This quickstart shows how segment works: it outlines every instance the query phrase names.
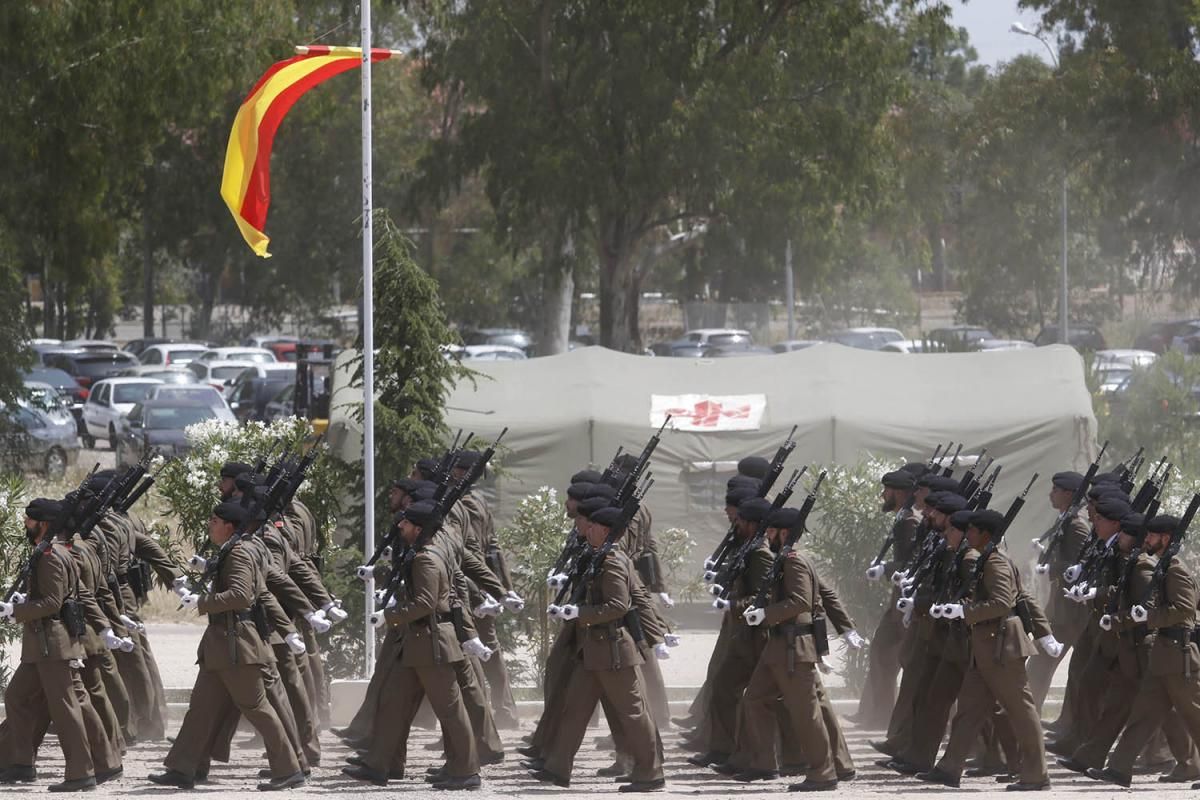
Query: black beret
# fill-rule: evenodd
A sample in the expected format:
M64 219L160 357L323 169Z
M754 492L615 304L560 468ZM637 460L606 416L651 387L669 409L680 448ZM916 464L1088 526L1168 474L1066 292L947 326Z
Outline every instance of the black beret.
M1159 514L1150 519L1145 522L1145 527L1148 533L1173 533L1178 527L1180 523L1180 518L1167 514Z
M1127 499L1119 493L1105 494L1096 503L1096 513L1100 516L1113 521L1120 521L1132 511L1131 507Z
M411 495L425 482L420 480L404 477L396 480L392 482L392 487L398 489L407 494Z
M799 510L791 508L780 508L769 513L766 519L767 527L789 529L793 528L800 523L800 514Z
M730 478L727 482L727 491L739 488L749 488L757 491L762 482L759 479L744 475L737 474Z
M1119 485L1111 482L1105 482L1094 484L1090 487L1087 493L1087 497L1091 500L1096 501L1107 495L1114 494L1126 498L1127 496L1120 487Z
M227 522L236 524L245 521L249 515L249 509L243 507L241 503L237 501L224 501L213 508L213 515Z
M742 487L733 489L727 492L725 496L725 504L727 507L731 506L736 507L743 501L757 496L757 488Z
M767 516L771 510L772 503L764 498L753 497L742 501L738 506L737 511L737 515L742 519L751 522L762 522Z
M602 482L614 488L620 487L626 479L628 473L618 470L615 471L604 480Z
M601 473L595 470L590 469L586 469L578 472L573 475L570 480L570 484L583 483L598 483L602 481L603 477Z
M1134 537L1139 540L1143 539L1146 532L1144 515L1138 512L1130 512L1121 521L1121 531Z
M957 530L965 532L967 527L970 523L972 517L975 512L964 509L956 511L949 516L948 524Z
M567 489L567 494L568 498L578 501L585 499L589 495L595 484L588 482L572 482Z
M611 486L603 483L592 485L591 490L587 496L590 497L602 497L610 500L616 497L617 490Z
M917 485L929 488L930 492L954 492L958 489L959 481L952 478L944 477L937 475L927 475L917 480Z
M29 503L25 510L25 515L31 519L40 522L47 522L54 521L62 513L63 507L61 502L46 498L36 498Z
M1097 473L1093 479L1093 484L1120 484L1120 478L1115 472L1106 472L1104 473Z
M437 486L431 482L422 482L422 485L415 489L411 496L415 502L428 501L434 501L437 490Z
M255 473L251 471L247 471L236 476L235 481L235 486L241 491L246 492L256 487L264 485L266 480L265 476Z
M1052 478L1052 483L1055 488L1072 492L1077 491L1083 481L1083 475L1074 471L1065 471L1054 474Z
M996 510L987 509L972 512L969 523L968 524L975 527L994 536L1003 533L1004 520L1005 516Z
M421 474L427 480L432 478L436 472L439 464L439 460L427 457L418 460L415 465L415 470Z
M105 490L112 478L108 477L103 477L97 474L89 478L84 486L86 490L94 494L99 494Z
M904 491L910 491L914 489L916 484L914 478L911 473L898 470L886 473L880 479L883 486L887 488L896 489Z
M617 524L621 516L621 509L613 506L605 506L589 513L588 518L592 523L610 528Z
M442 522L441 516L438 512L437 506L432 500L420 500L408 506L405 510L405 518L413 524L427 531L437 528Z
M478 461L482 458L482 453L475 450L462 450L457 454L454 464L454 468L465 469L469 469L475 466Z
M739 474L760 480L767 476L770 469L770 462L766 459L760 456L749 456L740 460L737 465L737 470Z
M601 497L589 497L579 502L577 509L578 512L586 517L593 512L611 505L610 499Z
M967 503L966 499L952 492L941 492L931 495L926 500L926 505L931 505L939 512L948 515L964 509Z
M918 479L931 471L927 464L920 462L909 462L899 467L898 471L906 472L912 475L914 479Z
M626 472L630 471L638 464L638 458L631 453L623 453L614 459L615 466L618 470Z
M244 463L231 461L224 464L220 471L220 478L236 478L240 475L247 472L253 472L253 467Z

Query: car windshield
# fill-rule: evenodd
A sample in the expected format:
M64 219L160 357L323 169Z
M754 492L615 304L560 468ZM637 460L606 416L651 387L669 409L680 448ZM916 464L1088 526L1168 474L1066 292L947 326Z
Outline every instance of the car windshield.
M113 398L112 402L115 404L135 404L144 400L150 389L157 384L146 383L144 384L113 384Z
M28 403L34 408L45 412L54 411L69 410L70 404L57 390L41 388L29 388Z
M170 363L177 364L183 364L192 361L205 351L204 349L172 349L166 353Z
M220 395L213 387L202 385L174 385L159 387L154 393L155 398L184 399L194 402L202 402L213 407L219 407L222 403Z
M212 409L206 406L194 405L185 406L153 406L144 409L143 414L144 428L152 430L182 430L188 426L205 420L214 418L215 414Z
M73 377L61 369L51 368L35 368L26 373L26 378L29 380L49 384L56 387L73 387L77 385Z
M166 370L158 372L147 372L143 373L144 377L157 379L170 384L189 384L194 383L195 379L190 372L186 372L181 370Z
M232 352L221 356L228 360L248 361L258 363L276 363L270 354L252 351L250 352Z
M751 344L752 340L749 335L738 333L729 333L727 334L715 334L709 337L708 344L715 346L721 346L737 344Z
M843 332L832 337L835 342L852 347L866 349L876 349L889 341L876 334L856 332Z
M113 353L99 356L78 356L73 359L79 374L86 377L101 377L117 370L122 367L136 365L136 359L126 354Z
M211 368L211 376L213 379L226 380L235 378L246 368L243 366L224 366Z

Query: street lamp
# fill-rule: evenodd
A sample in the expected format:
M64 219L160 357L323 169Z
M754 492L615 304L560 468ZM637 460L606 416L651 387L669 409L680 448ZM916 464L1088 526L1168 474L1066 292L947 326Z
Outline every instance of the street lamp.
M1068 267L1068 181L1067 170L1064 164L1061 187L1062 233L1061 276L1059 307L1059 343L1069 344L1068 323L1068 306L1069 290ZM1034 38L1041 42L1049 53L1056 70L1060 67L1058 56L1044 36L1031 30L1018 20L1010 25L1009 32ZM1063 124L1065 134L1065 118Z

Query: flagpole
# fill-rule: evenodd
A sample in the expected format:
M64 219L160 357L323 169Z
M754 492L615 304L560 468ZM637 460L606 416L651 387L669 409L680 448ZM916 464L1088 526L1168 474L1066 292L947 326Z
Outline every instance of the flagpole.
M364 415L363 447L364 465L364 517L363 550L364 556L374 551L375 525L374 421L373 260L372 136L371 97L371 0L360 0L361 45L362 51L361 74L362 140L362 236L363 301L362 322ZM365 602L364 615L364 679L372 675L375 658L375 636L370 617L374 610L374 581L369 576L364 585Z

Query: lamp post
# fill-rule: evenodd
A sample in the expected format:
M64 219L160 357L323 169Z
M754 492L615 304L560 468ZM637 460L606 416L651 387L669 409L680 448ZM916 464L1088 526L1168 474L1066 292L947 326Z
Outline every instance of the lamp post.
M1059 310L1059 343L1069 344L1068 317L1069 280L1068 275L1068 180L1067 171L1064 164L1061 186L1062 241ZM1060 67L1058 56L1044 36L1031 30L1019 21L1010 25L1010 32L1034 38L1041 42L1046 48L1056 69ZM1063 127L1065 132L1065 119Z

